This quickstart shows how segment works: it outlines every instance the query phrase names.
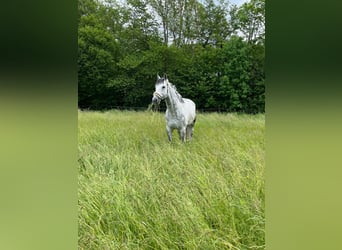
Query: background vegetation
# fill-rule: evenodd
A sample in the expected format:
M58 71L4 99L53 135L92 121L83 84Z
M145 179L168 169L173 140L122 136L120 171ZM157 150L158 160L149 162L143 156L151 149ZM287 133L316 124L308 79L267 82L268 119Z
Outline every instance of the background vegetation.
M265 37L264 20L265 0L251 0L239 6L233 5L224 0L128 0L124 1L102 0L79 0L78 52L78 85L79 97L78 104L80 109L107 109L119 106L132 107L147 107L150 102L157 73L162 74L167 73L171 82L176 85L181 94L195 101L198 109L253 113L264 112L265 86L264 81Z
M233 249L265 249L265 204L264 189L265 143L265 123L263 114L253 115L220 114L214 113L198 115L193 141L183 145L176 136L172 144L167 143L163 113L155 112L111 111L107 112L81 111L79 115L79 243L79 249Z

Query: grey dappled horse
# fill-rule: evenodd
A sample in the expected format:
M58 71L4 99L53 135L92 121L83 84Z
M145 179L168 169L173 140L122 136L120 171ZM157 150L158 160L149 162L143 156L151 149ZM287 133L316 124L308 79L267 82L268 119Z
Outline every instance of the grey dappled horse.
M157 79L155 86L155 92L153 93L152 104L159 104L161 100L165 100L167 108L165 113L166 125L166 129L169 141L172 142L172 131L177 128L181 142L186 142L187 137L190 141L193 135L195 120L196 122L196 107L194 102L190 99L184 98L177 92L176 87L169 82L165 75L162 79L158 74Z

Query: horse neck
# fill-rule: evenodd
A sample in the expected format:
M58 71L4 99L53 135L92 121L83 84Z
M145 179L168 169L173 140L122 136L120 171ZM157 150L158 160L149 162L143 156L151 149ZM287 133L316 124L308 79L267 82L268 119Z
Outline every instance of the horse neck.
M170 86L168 87L168 96L165 100L167 108L173 115L177 115L180 109L180 103L178 99L177 95L174 89Z

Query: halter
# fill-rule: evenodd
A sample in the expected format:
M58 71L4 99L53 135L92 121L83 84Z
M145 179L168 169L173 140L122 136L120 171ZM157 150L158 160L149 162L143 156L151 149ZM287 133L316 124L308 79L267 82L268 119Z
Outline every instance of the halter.
M162 99L162 95L160 94L156 91L153 93L153 96L155 96L159 99ZM169 89L169 85L170 84L166 83L166 89L167 87L166 92L167 96L168 95ZM165 79L164 80L165 82Z
M152 94L155 96L157 96L157 98L161 99L162 96L157 92L156 91Z

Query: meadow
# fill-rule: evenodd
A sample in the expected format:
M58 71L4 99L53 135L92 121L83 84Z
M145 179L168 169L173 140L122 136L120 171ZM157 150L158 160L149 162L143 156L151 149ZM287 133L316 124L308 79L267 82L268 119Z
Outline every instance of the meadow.
M78 241L79 249L265 249L265 197L264 193L265 175L265 116L261 114L256 115L205 113L198 114L192 141L182 144L178 138L177 131L173 132L174 140L170 145L166 137L164 114L156 112L114 111L101 112L89 111L78 111L78 147L79 155L78 196L79 230Z

